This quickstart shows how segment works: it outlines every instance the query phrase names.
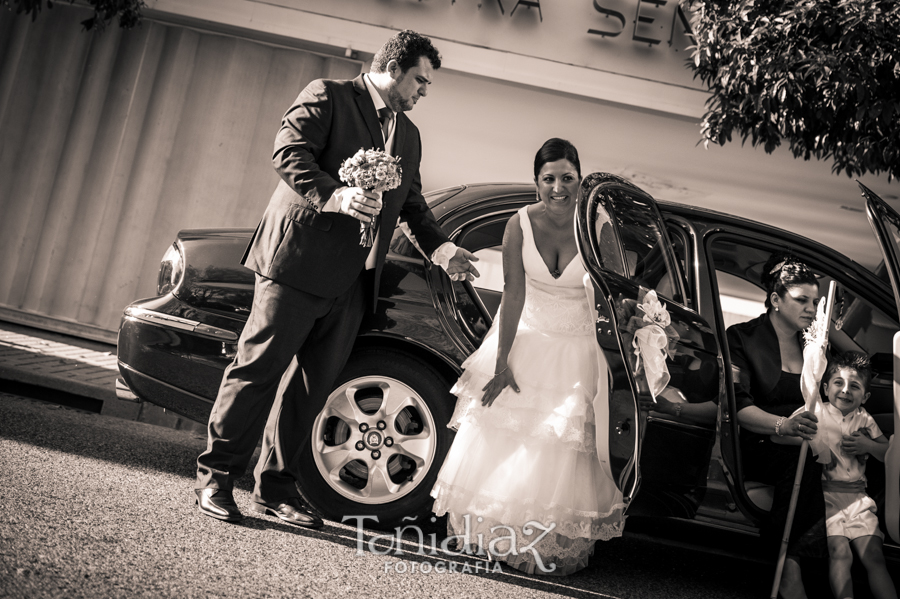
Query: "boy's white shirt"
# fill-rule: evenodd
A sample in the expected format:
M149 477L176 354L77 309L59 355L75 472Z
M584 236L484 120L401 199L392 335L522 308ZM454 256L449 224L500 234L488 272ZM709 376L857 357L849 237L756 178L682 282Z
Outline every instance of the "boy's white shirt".
M845 416L835 407L827 402L822 404L821 412L817 410L819 418L819 431L817 435L821 434L830 440L829 447L837 462L837 466L832 469L823 469L823 479L832 481L851 482L865 480L865 465L854 455L844 454L841 450L842 435L850 435L854 432L867 428L871 439L876 439L883 434L873 418L865 409L861 407ZM794 415L801 413L807 408L803 407L795 411Z

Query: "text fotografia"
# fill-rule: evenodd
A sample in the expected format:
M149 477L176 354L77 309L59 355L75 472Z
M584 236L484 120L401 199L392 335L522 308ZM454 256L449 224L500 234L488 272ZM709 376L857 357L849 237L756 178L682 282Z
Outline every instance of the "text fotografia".
M473 564L441 560L433 562L424 560L419 562L411 561L385 562L384 567L384 573L408 574L442 574L451 573L468 574L491 573L503 573L500 563L496 561L492 562L477 562Z
M494 564L477 564L473 566L440 561L435 564L428 562L389 562L385 564L385 572L392 571L397 573L416 572L428 573L461 572L488 572L501 572L499 561L504 561L506 557L529 553L534 557L536 567L546 574L556 570L556 563L544 564L535 546L557 526L553 522L548 527L537 521L527 522L521 529L524 534L529 536L541 532L529 543L521 546L514 528L504 525L498 525L490 528L491 534L508 533L501 536L494 536L485 549L484 534L471 535L471 514L462 516L465 523L463 534L449 536L438 545L436 533L427 534L430 544L426 543L426 535L418 525L411 524L395 527L394 534L375 535L365 541L363 528L366 519L378 523L377 516L343 516L342 523L355 520L357 532L357 555L363 555L367 552L378 555L413 553L417 555L437 557L442 555L483 557ZM410 530L417 536L417 550L413 552L403 548L403 536ZM482 523L484 518L477 517L475 522Z

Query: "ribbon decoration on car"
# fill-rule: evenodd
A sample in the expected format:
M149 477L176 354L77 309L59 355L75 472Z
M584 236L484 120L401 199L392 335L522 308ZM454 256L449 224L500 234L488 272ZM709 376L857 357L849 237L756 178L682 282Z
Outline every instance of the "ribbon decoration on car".
M669 384L670 376L666 363L666 359L669 355L669 335L666 330L671 324L671 318L664 304L659 301L655 290L650 290L643 296L643 302L638 304L636 308L641 315L636 314L635 318L640 318L640 327L635 329L632 343L636 357L635 372L639 371L643 360L643 369L649 389L654 400L665 388Z

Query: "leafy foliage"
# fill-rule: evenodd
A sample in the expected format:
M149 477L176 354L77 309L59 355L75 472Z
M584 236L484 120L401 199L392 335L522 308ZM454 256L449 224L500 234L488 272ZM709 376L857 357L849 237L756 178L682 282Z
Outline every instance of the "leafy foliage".
M140 24L142 15L141 11L145 6L144 0L87 0L94 9L94 16L81 22L85 29L101 31L114 19L118 17L119 26L125 29L130 29ZM0 4L14 10L18 14L24 13L29 15L35 20L45 4L48 9L53 9L54 0L0 0ZM75 0L69 0L70 5Z
M900 176L900 4L895 0L687 0L696 44L692 53L694 76L700 78L713 93L707 103L702 128L703 141L724 145L736 129L745 143L749 137L754 146L762 145L769 154L786 139L795 157L833 160L832 171L852 176L886 172L890 179Z

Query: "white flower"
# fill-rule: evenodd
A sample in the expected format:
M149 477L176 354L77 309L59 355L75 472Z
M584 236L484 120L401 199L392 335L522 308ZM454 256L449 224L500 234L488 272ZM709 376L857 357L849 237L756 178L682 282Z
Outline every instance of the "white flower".
M644 296L644 302L636 306L643 314L643 321L648 324L655 324L663 328L668 327L671 323L671 317L664 304L659 301L655 290L651 290Z

